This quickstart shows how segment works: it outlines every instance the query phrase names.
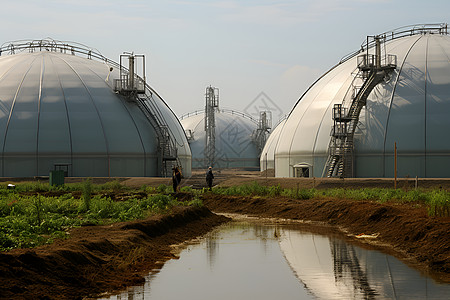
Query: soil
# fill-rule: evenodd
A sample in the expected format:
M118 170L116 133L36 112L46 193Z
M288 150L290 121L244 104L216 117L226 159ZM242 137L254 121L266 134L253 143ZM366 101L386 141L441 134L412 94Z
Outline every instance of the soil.
M172 246L204 234L229 219L223 216L211 213L236 213L254 216L311 221L330 225L333 230L340 230L355 242L382 250L394 255L441 282L450 283L450 217L429 217L424 207L390 203L381 204L374 202L332 198L300 200L280 197L273 198L256 196L250 197L227 196L205 193L202 199L206 207L200 208L178 207L166 216L154 216L149 219L106 226L87 226L70 230L70 239L60 240L52 244L32 249L21 249L0 253L0 299L74 299L93 298L102 293L123 290L126 286L140 284L149 271L159 268L167 259L175 258ZM394 187L394 179L341 179L277 178L261 176L259 172L240 170L215 170L214 185L229 186L256 181L263 185L279 185L284 188L324 188L337 187L350 188L373 187ZM397 188L412 189L417 185L422 188L437 188L450 190L450 179L414 179L404 178L397 181ZM94 183L116 180L131 187L171 185L171 180L167 178L94 178ZM193 171L193 177L182 179L182 185L197 188L206 187L205 170ZM176 197L181 201L191 200L192 194L176 193ZM80 178L66 178L66 183L84 180ZM114 195L119 200L127 195Z
M32 249L18 249L7 252L0 253L0 299L84 299L97 296L108 291L121 291L127 286L141 284L145 281L144 277L153 269L158 268L168 259L176 258L173 252L173 245L178 244L206 233L214 227L229 220L227 218L213 214L206 208L193 208L179 207L169 214L162 216L155 216L145 220L114 224L109 226L87 226L70 230L70 238L66 240L60 240L52 244Z

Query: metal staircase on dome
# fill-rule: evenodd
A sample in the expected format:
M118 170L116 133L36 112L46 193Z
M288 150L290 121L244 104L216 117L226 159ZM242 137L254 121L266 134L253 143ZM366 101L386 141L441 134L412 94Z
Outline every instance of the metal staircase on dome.
M331 132L331 137L328 149L328 159L324 171L327 177L354 177L354 134L359 121L360 114L362 109L366 104L367 99L372 90L379 84L383 82L396 67L396 56L387 54L382 55L381 50L381 45L385 40L385 36L373 36L367 38L367 49L366 53L357 57L357 70L350 88L347 92L341 104L335 104L332 111L333 124ZM375 54L369 54L369 44L375 44ZM368 39L373 38L372 43Z
M172 164L181 165L177 156L177 151L176 142L172 136L169 126L153 98L149 88L146 83L145 76L145 55L135 55L132 53L125 53L120 56L120 79L114 79L114 91L124 96L127 100L135 103L144 114L156 132L158 141L158 168L161 176L167 176L171 174ZM136 59L141 59L142 67L142 77L138 76L135 71L136 63ZM128 71L122 64L128 60Z

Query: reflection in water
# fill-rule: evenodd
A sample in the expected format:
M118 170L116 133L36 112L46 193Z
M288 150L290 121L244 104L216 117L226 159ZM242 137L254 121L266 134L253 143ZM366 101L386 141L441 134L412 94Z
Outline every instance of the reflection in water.
M355 246L335 237L322 236L293 230L282 230L280 240L280 247L286 259L298 277L313 294L320 299L449 299L450 291L450 285L438 284L391 256L382 253L378 251L368 250Z
M366 272L362 270L357 256L353 247L341 240L331 240L331 252L334 263L334 270L335 282L341 285L353 287L352 293L354 297L358 294L358 298L365 299L374 299L374 296L378 293L370 287Z
M160 271L149 275L144 286L133 287L126 292L109 299L273 299L445 299L450 293L450 285L439 285L421 275L394 258L377 251L369 251L347 243L333 236L325 236L302 231L291 226L268 225L240 222L232 222L213 231L199 244L189 246L181 252L180 259L167 262Z

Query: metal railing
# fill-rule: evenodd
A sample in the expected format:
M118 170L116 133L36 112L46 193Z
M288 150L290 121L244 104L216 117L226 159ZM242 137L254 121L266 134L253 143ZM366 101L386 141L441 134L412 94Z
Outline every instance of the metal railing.
M6 54L7 55L11 55L23 52L27 52L32 53L36 51L41 51L58 52L67 54L84 56L89 59L96 59L102 61L111 65L115 67L119 68L120 64L103 56L98 50L79 43L74 42L54 40L50 38L45 39L37 40L20 40L7 42L3 43L0 47L0 56Z
M253 122L253 123L258 124L259 121L251 116L242 112L237 111L230 109L217 109L217 112L222 113L226 113L232 115L237 115L247 119ZM205 110L203 109L201 110L196 110L196 111L184 114L178 118L181 120L182 120L189 117L205 113Z
M427 34L425 33L433 34L437 34L448 35L448 27L447 23L436 23L432 24L418 24L405 26L389 31L379 34L376 36L382 38L385 42L403 37L415 35L420 34ZM361 44L361 49L357 51L350 53L342 58L339 63L340 64L348 60L365 51L369 48L376 46L374 40L370 41L366 40Z

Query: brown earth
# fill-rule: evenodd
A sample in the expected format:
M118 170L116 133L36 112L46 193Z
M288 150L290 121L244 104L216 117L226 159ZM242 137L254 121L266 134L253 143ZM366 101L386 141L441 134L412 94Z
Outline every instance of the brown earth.
M108 291L121 290L130 285L142 284L146 275L152 269L160 267L163 262L174 257L172 245L180 243L206 233L214 227L228 220L227 218L213 214L207 208L178 208L168 215L162 216L155 216L145 220L114 224L109 226L89 226L73 229L70 233L70 238L66 240L59 240L53 244L31 249L18 249L7 252L0 253L0 299L82 299L95 296Z
M345 233L350 239L392 254L430 275L439 281L450 283L450 217L429 217L424 207L390 203L382 204L369 201L356 201L344 199L316 199L302 200L282 198L220 196L209 192L202 197L206 208L178 208L166 216L155 216L147 220L116 224L109 226L88 226L71 230L69 239L33 249L21 249L0 253L0 299L78 299L93 297L103 292L122 290L125 286L143 283L143 278L150 270L160 267L166 260L174 257L171 246L204 234L213 227L226 221L225 217L213 214L209 211L245 214L254 216L317 221L329 224ZM274 178L262 176L257 172L232 170L215 171L215 185L228 186L256 181L263 185L279 185L284 188L324 188L337 187L350 188L373 187L394 187L393 179L344 179ZM113 179L131 187L171 185L171 180L166 178L94 178L94 183L102 183ZM397 181L397 188L412 189L417 183L420 188L437 188L450 190L450 180L444 179L412 179L404 178ZM194 171L193 177L183 179L182 185L197 188L205 187L204 171ZM181 200L189 200L192 195L180 193L176 195ZM84 180L80 178L66 178L66 183ZM377 238L360 238L374 234Z

